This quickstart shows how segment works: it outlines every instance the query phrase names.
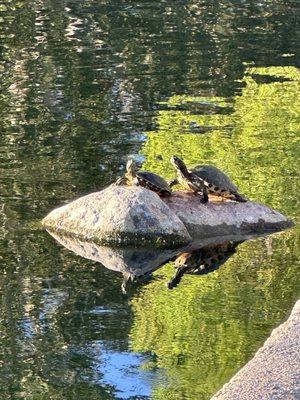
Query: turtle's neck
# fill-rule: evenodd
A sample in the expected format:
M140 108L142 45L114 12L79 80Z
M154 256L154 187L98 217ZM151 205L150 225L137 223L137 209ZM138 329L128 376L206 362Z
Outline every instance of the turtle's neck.
M181 165L179 169L177 170L180 175L184 178L188 178L190 174L186 166L185 165Z

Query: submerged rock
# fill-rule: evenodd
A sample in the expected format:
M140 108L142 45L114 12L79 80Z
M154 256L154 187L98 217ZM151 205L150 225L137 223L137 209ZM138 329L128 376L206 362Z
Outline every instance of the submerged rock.
M148 246L154 248L172 248L181 247L192 242L220 236L232 235L259 234L279 231L290 227L294 224L281 214L263 205L253 202L240 203L229 201L212 200L207 204L202 204L197 196L191 193L183 192L174 192L171 197L161 198L155 193L142 187L130 187L112 185L102 191L90 194L54 210L41 221L46 229L104 245L115 246Z
M169 248L182 246L192 241L183 223L161 199L155 192L139 187L129 187L112 185L102 191L90 194L54 210L41 221L46 229L68 234L85 240L89 240L99 244L113 246L150 246L156 248Z

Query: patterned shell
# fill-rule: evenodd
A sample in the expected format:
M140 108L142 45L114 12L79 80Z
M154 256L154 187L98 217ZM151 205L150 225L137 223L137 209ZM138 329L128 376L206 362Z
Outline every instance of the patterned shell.
M228 176L218 168L211 165L199 165L201 166L197 166L190 170L190 172L192 172L209 183L211 183L216 186L229 190L236 192L238 191L238 187L234 184Z
M139 171L136 173L137 177L138 177L144 181L146 185L148 183L156 187L158 191L161 190L165 190L169 192L171 192L171 190L169 186L165 180L163 178L156 174L151 172L145 171Z

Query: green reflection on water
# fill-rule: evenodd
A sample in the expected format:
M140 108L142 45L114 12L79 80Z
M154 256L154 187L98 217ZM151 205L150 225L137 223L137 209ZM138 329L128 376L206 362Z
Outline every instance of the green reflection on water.
M268 68L247 68L243 82L245 86L241 95L232 99L177 96L171 98L167 105L174 106L183 104L187 105L187 111L166 110L160 111L157 120L159 130L149 133L148 139L143 151L147 158L144 167L170 177L174 175L169 159L172 154L180 155L190 165L205 163L212 163L225 170L239 186L242 192L251 198L265 203L291 216L296 216L298 199L299 182L297 178L299 171L298 149L299 143L298 133L300 118L300 71L293 67L270 67ZM262 84L257 83L253 77L258 75L273 77L284 77L287 81ZM201 127L212 127L211 131L204 135L193 133L190 128L191 123ZM230 104L234 112L223 115L219 110ZM203 110L204 105L207 113L200 115L194 114L197 107Z
M299 294L298 242L297 228L281 234L245 243L239 247L239 251L220 270L205 277L186 277L179 287L170 293L163 289L164 283L172 273L171 265L156 273L164 277L143 290L139 297L132 301L135 318L131 333L132 347L135 351L152 351L158 356L158 367L165 368L170 379L170 386L157 388L152 397L156 399L207 399L221 387L254 353L275 326L283 320ZM299 187L297 179L299 167L297 130L299 126L300 84L300 73L294 68L249 68L243 81L245 85L241 95L230 100L219 98L196 98L185 96L172 97L167 104L174 109L160 111L158 117L159 131L150 133L143 151L147 158L145 167L170 177L172 173L169 158L172 154L179 154L190 164L213 163L228 172L246 195L280 210L292 217L296 217ZM184 129L191 121L200 126L209 126L217 128L204 135L196 134ZM257 83L254 76L285 77L285 82ZM196 106L203 108L203 104L213 112L205 115L193 115ZM230 105L234 111L224 115L220 113L221 107ZM188 105L186 112L175 108L182 104Z
M173 265L168 265L156 274L162 278L143 290L139 297L132 301L135 316L134 325L131 332L132 348L136 351L151 351L157 355L157 366L166 369L171 385L165 389L159 388L154 398L166 398L207 399L229 379L254 353L263 342L273 328L284 319L299 293L299 286L295 288L295 282L299 281L299 270L297 270L297 257L293 232L275 237L248 242L240 246L238 252L218 271L204 277L185 276L177 289L167 293L165 283L173 274ZM282 261L282 246L288 249L286 257Z

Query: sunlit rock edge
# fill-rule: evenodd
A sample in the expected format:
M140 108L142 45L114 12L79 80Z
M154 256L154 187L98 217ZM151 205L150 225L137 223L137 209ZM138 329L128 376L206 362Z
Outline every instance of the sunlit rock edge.
M174 192L171 197L161 198L155 193L142 187L128 187L111 185L105 189L82 197L52 211L42 221L43 226L48 230L90 241L107 246L134 246L160 248L171 248L183 246L196 240L218 236L272 232L280 231L293 226L292 222L280 213L260 204L250 201L243 203L213 200L206 204L202 204L197 196L191 193L181 192Z
M288 320L272 331L271 335L253 357L218 393L213 396L211 400L229 400L236 399L243 400L266 399L291 400L300 398L299 372L300 358L300 300L298 300L295 305Z
M141 246L159 248L170 248L183 246L192 240L183 223L159 197L155 192L139 187L127 187L111 185L105 189L82 197L54 210L43 219L42 223L45 228L51 231L53 230L62 234L74 236L86 240L93 241L99 244L110 246Z

